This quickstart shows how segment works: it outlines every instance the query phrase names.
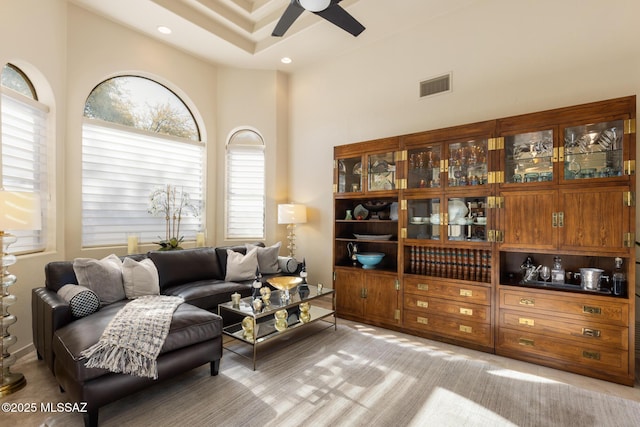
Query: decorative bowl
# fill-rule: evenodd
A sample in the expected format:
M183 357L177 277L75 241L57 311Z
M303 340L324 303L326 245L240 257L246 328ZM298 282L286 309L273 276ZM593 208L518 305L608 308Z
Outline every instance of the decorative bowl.
M268 283L278 290L287 291L292 289L302 282L302 278L294 276L282 276L278 277L274 277L267 280Z
M363 252L358 254L357 252L356 257L359 263L361 263L364 269L373 269L378 264L379 264L385 255L384 253L374 252Z

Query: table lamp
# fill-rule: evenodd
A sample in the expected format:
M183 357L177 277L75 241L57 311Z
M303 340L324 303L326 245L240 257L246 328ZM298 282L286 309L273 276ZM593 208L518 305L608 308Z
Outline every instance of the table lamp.
M17 341L16 337L9 334L8 327L17 322L16 316L9 313L8 308L16 302L16 296L9 294L9 288L17 281L16 276L9 273L7 268L16 263L16 256L8 253L8 246L17 241L17 237L6 232L6 230L40 230L41 223L40 199L37 193L28 192L6 191L0 188L0 238L2 246L2 292L0 299L2 310L2 317L1 321L2 331L0 338L0 351L2 355L0 368L2 375L2 382L0 386L0 396L5 396L23 388L26 384L26 379L22 373L10 373L10 368L16 361L15 356L11 356L7 349Z
M296 247L295 240L295 230L296 224L305 223L307 222L306 207L300 204L280 204L278 207L278 224L287 224L287 235L289 254L290 257L295 258L295 251Z

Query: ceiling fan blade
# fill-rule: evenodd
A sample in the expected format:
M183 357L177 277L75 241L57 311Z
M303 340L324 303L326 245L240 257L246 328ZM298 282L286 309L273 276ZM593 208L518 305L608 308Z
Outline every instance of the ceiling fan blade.
M278 22L272 33L272 36L282 37L294 22L302 13L305 9L298 4L296 0L292 0L288 6Z
M344 9L335 2L333 3L325 10L317 12L313 12L339 27L350 33L354 36L358 36L361 32L365 30L365 27L360 23Z

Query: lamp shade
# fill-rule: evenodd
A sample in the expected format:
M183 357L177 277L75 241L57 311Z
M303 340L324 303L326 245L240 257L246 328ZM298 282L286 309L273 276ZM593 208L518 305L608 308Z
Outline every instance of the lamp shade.
M38 193L28 192L6 191L0 189L0 231L11 230L39 230L41 227L41 220L40 199Z
M292 224L305 223L307 222L306 207L300 204L279 204L278 207L278 224Z

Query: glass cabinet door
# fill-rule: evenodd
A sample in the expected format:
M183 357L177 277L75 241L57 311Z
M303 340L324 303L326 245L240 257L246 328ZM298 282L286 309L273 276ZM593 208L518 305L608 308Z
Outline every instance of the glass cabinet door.
M553 129L539 131L519 134L504 137L505 159L505 171L504 182L508 184L511 183L527 183L553 181Z
M452 187L486 185L488 173L487 162L487 139L448 144L449 155L448 163L447 186Z
M447 229L447 241L466 241L487 242L487 224L486 197L452 197L447 199L447 215L446 219Z
M378 191L393 190L397 187L395 183L396 177L396 156L394 151L390 153L372 154L367 157L368 161L368 167L367 171L368 177L368 191Z
M440 174L441 148L440 144L428 147L408 150L408 177L407 188L411 189L418 188L440 188L441 184Z
M441 240L441 225L445 219L440 214L440 198L425 199L409 200L407 202L408 221L407 232L407 238L412 239Z
M358 192L362 191L362 160L360 156L356 157L338 159L337 186L337 192L341 193Z
M623 120L614 121L564 128L564 180L599 178L614 177L623 175Z

